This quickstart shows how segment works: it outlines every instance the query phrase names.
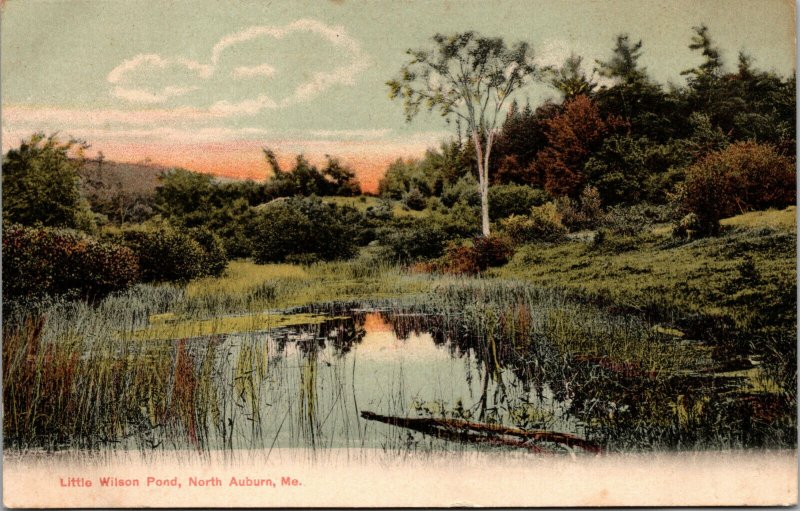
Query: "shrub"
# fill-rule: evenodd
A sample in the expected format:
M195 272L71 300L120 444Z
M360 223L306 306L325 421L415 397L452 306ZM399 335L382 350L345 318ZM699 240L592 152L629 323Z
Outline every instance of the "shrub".
M227 266L228 260L227 252L224 243L220 237L206 228L191 229L190 234L200 245L204 252L204 256L201 262L202 270L203 275L212 276L220 276L225 270Z
M425 196L421 193L419 189L415 187L405 194L403 198L403 203L410 209L416 211L420 211L425 209L426 204L426 200Z
M422 219L404 218L397 218L390 225L377 231L380 244L388 248L395 259L405 262L436 258L442 255L448 237L446 231L437 223Z
M506 236L491 235L487 237L477 237L472 240L472 245L451 245L438 265L442 271L449 273L466 274L475 274L480 273L491 267L501 266L509 261L514 252L512 241Z
M251 257L253 253L252 239L247 230L252 220L248 219L244 225L240 224L220 232L221 236L219 236L222 241L225 252L229 259Z
M568 231L562 222L562 218L554 203L550 202L543 205L532 208L528 216L513 215L500 221L500 227L515 244L522 244L535 241L557 241L563 239Z
M392 219L394 215L392 202L390 200L382 199L376 205L367 207L365 214L366 218L371 220L384 221Z
M159 282L168 281L184 282L206 274L204 266L206 259L206 254L201 245L189 235L178 231L166 226L160 226L149 230L145 229L127 230L122 233L122 243L131 249L139 258L142 280Z
M689 213L682 218L674 227L672 233L673 237L681 239L692 239L695 233L700 231L700 225L697 214Z
M431 213L427 218L427 222L442 230L445 234L447 240L451 240L459 238L471 238L480 234L480 210L476 207L470 206L463 202L459 202L449 209L445 209Z
M442 192L441 199L442 203L447 207L452 207L458 203L464 203L470 206L476 206L480 205L480 195L478 189L478 183L475 177L471 174L466 174L457 180L454 184L445 186Z
M523 215L527 213L532 207L541 205L548 201L548 196L546 192L540 189L522 185L507 184L505 185L494 185L489 188L489 203L490 213L493 219L497 220L511 216L512 214Z
M601 201L600 194L596 187L588 186L582 191L578 201L574 200L568 197L561 197L556 200L556 207L561 216L561 223L570 230L591 229L597 227L605 218L605 214L601 208Z
M126 288L137 281L139 274L139 266L135 254L127 248L72 231L43 228L33 228L16 225L7 225L3 231L3 260L2 271L4 300L47 295L59 295L96 299L114 291Z
M296 261L298 255L305 254L302 260L334 260L352 257L357 251L357 239L363 218L354 208L326 203L317 198L295 198L274 200L258 213L253 223L253 250L255 260L260 263L285 261L292 255Z
M771 207L782 208L795 202L795 170L793 161L789 158L779 154L773 146L754 142L738 142L722 150L711 153L697 163L688 168L683 193L683 205L687 213L693 213L697 215L700 234L714 234L718 232L720 219L751 210L765 209Z
M667 223L676 220L674 208L667 205L655 205L642 203L632 206L615 206L609 209L608 213L604 216L603 226L609 229L614 234L626 236L636 235L650 229L653 225Z
M426 208L430 209L432 211L436 211L440 210L443 206L441 200L437 197L429 197L426 202Z
M507 236L497 235L492 235L485 237L481 236L473 239L473 252L477 267L482 271L490 267L495 267L504 265L513 257L514 251L512 242Z
M480 271L477 266L473 252L472 247L459 244L453 244L448 247L446 252L440 260L431 265L430 269L447 273L462 274L476 274Z

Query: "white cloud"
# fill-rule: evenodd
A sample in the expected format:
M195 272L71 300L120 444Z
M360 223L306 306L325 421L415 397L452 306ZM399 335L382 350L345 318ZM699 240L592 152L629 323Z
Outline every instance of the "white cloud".
M223 115L254 114L266 109L273 109L278 107L277 103L267 95L259 95L258 97L238 102L232 102L225 100L219 101L213 104L208 110L212 113Z
M126 74L133 72L144 66L148 66L158 69L166 69L171 66L179 66L196 73L199 77L208 78L213 74L213 66L206 65L190 60L180 58L166 59L156 54L141 54L124 61L110 72L107 78L108 82L114 84L119 83L125 79Z
M233 72L233 78L248 78L260 76L268 77L274 75L276 71L275 68L268 64L263 64L255 66L243 66L235 68Z
M291 34L309 34L318 37L330 46L337 57L343 58L345 62L327 70L319 70L304 74L310 77L295 86L289 94L279 99L263 94L243 99L220 98L212 99L207 108L208 112L220 115L253 115L267 109L275 109L309 101L335 85L353 85L357 75L369 65L369 60L364 54L358 41L350 37L342 27L331 27L312 19L301 19L282 27L264 26L254 26L224 37L212 47L209 65L181 57L165 57L155 54L138 55L121 63L108 74L107 81L113 86L111 94L115 97L131 103L162 104L177 100L193 91L204 91L207 98L217 91L208 90L211 77L220 80L275 77L278 72L270 62L255 62L234 68L229 77L220 76L220 67L226 52L243 43L259 39L280 40ZM156 83L155 76L169 76L174 73L175 82L166 84ZM178 77L183 78L183 83L176 83Z
M110 93L115 97L131 102L153 104L163 103L174 97L179 97L199 89L200 85L168 85L160 87L144 87L129 84L131 75L156 72L167 73L177 71L188 72L191 77L198 79L208 79L213 73L213 67L189 60L180 58L167 59L155 54L141 54L126 60L111 71L107 77L107 81L114 86Z
M168 86L157 92L151 92L147 90L126 88L124 87L115 87L112 91L112 96L132 102L141 103L157 104L166 102L169 98L181 96L193 91L198 90L199 86L184 87Z
M548 66L559 69L571 55L576 54L575 48L565 41L560 39L552 39L545 42L538 51L534 60L536 64L542 67ZM604 86L611 86L615 84L614 80L600 76L594 69L594 62L595 58L590 55L584 55L582 63L582 67L587 76L599 85Z
M544 42L535 54L534 62L541 67L550 66L557 68L561 66L570 55L572 51L566 41L558 39L552 39Z

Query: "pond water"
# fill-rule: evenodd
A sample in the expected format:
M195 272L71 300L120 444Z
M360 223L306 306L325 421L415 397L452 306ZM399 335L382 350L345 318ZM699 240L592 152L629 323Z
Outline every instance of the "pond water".
M568 414L569 400L559 400L546 383L531 384L487 352L490 347L451 338L439 318L423 314L393 313L386 310L356 309L323 321L256 332L201 337L180 341L177 358L189 361L196 375L203 373L203 360L213 360L211 392L200 396L202 384L200 375L191 380L194 409L176 413L168 424L149 424L122 444L127 448L267 449L293 447L328 448L362 448L394 450L442 450L471 448L475 442L444 440L437 435L366 419L361 415L372 413L387 417L448 419L583 434L581 424Z
M752 382L752 369L720 374L698 371L655 375L641 367L604 358L564 354L545 338L532 340L521 347L513 339L473 332L457 315L443 315L398 309L378 309L339 305L324 309L292 311L315 318L311 323L270 328L170 341L175 352L171 397L163 411L143 405L140 424L116 446L127 449L260 450L291 448L328 449L332 448L375 449L400 453L483 449L570 450L576 447L587 449L634 450L762 445L772 432L759 430L759 407L748 402L744 391ZM518 430L564 434L567 441L519 436Z

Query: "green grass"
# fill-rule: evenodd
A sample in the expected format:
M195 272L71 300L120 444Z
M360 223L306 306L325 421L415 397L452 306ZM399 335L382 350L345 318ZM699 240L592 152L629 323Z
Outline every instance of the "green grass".
M783 210L776 210L772 209L764 211L758 211L750 212L723 220L719 223L726 227L763 228L763 227L781 229L792 230L796 229L797 215L796 206L791 206Z
M175 312L209 316L219 313L257 312L270 308L284 308L322 302L345 301L388 298L423 292L431 287L434 276L412 274L400 267L373 257L369 249L364 249L360 256L350 261L322 262L306 266L279 264L260 265L246 260L232 261L222 277L197 280L189 284L186 289L186 299Z
M378 197L368 196L361 196L357 197L324 197L323 201L327 203L332 203L338 206L351 206L361 212L366 212L369 207L376 208L385 200ZM421 218L426 217L431 213L427 210L419 211L412 210L406 207L402 202L394 200L390 200L392 207L392 211L395 217L408 217Z
M721 236L683 243L677 242L662 230L633 237L609 236L599 244L572 242L553 245L532 245L521 248L508 266L492 271L492 276L525 281L532 285L545 287L562 286L625 311L642 313L669 322L674 320L687 326L687 321L700 314L739 331L774 333L775 329L793 329L796 281L794 208L780 212L751 213L723 221L727 228Z

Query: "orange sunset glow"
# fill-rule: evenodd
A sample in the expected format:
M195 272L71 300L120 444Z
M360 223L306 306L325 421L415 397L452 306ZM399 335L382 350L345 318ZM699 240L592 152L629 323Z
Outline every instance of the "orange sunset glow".
M429 145L419 143L395 144L361 141L335 142L331 141L298 143L294 141L287 145L301 150L283 150L280 143L271 144L254 141L208 142L185 144L123 143L109 141L101 144L92 144L90 156L101 150L105 158L112 161L135 163L145 161L168 167L178 167L228 178L262 180L267 178L271 173L262 153L263 147L270 147L277 153L280 164L286 169L291 169L297 155L302 153L312 164L323 165L327 154L336 157L355 171L364 192L371 193L377 192L379 182L389 164L398 158L411 158L421 156Z

